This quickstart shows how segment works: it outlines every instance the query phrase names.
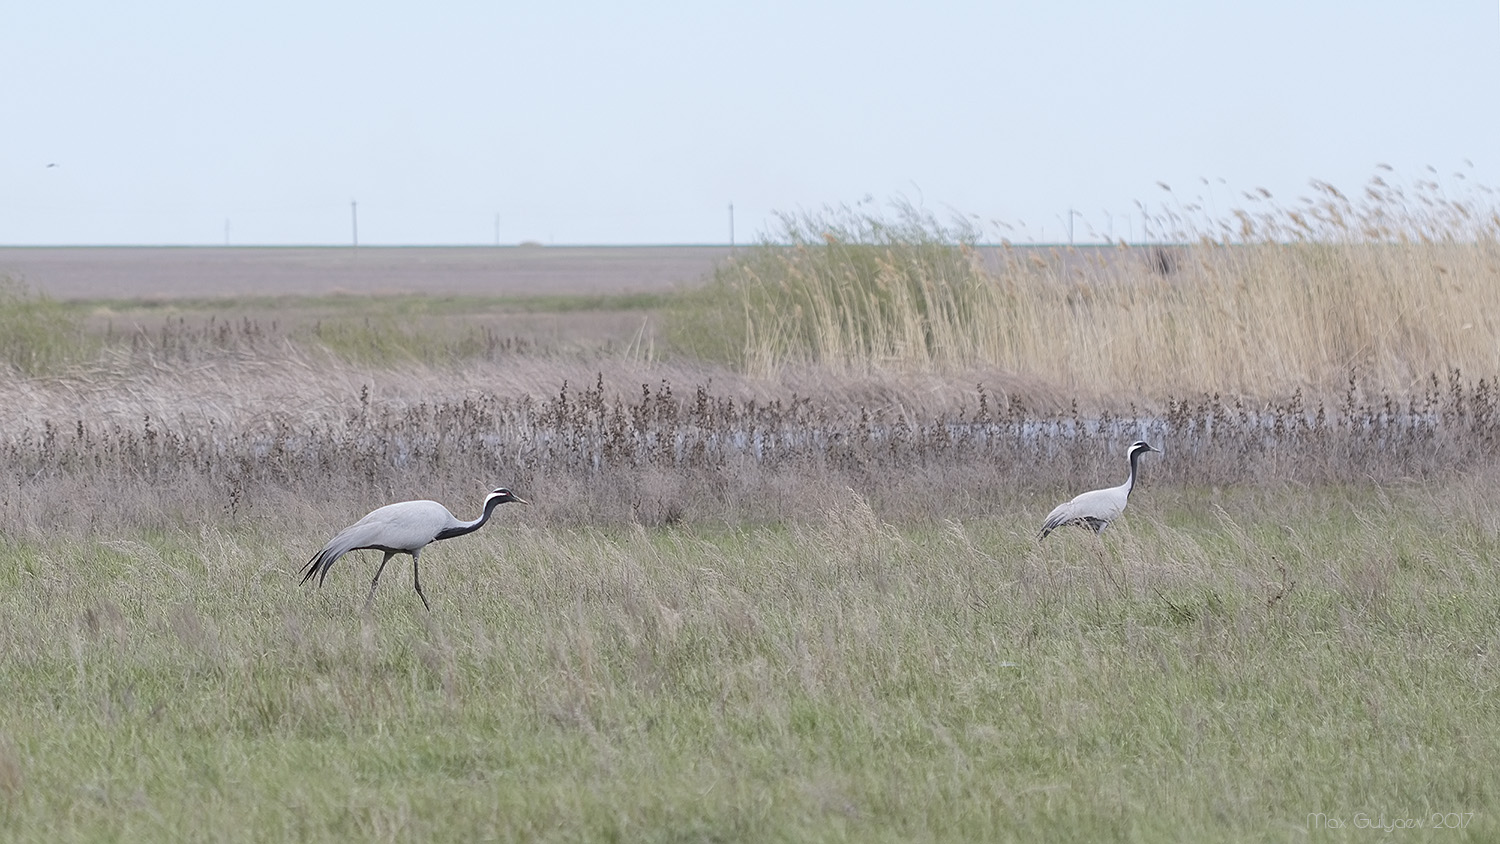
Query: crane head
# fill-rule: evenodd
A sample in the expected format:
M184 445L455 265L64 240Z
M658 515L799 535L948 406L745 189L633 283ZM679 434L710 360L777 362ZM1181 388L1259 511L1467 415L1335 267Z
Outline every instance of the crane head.
M529 504L530 502L517 496L507 488L503 487L495 488L487 497L486 502L487 505L491 503L497 504L514 502L516 503Z

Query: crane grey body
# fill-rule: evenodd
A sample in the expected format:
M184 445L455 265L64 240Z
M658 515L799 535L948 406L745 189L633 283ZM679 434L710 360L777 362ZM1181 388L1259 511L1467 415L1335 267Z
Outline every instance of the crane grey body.
M1143 441L1137 441L1130 446L1128 453L1130 473L1126 481L1119 486L1085 492L1055 508L1047 517L1041 529L1038 540L1044 539L1057 527L1076 524L1100 532L1119 516L1125 508L1136 478L1138 459L1144 452L1160 452Z
M317 576L320 587L334 562L346 553L355 550L380 550L385 554L372 582L366 606L372 604L379 578L385 566L395 554L406 553L413 557L414 589L430 611L430 606L420 585L419 556L422 549L433 542L467 534L479 529L490 517L497 505L510 502L528 503L504 487L493 490L486 497L481 516L473 521L459 521L446 507L436 501L418 500L395 503L377 508L338 534L302 568L304 585Z

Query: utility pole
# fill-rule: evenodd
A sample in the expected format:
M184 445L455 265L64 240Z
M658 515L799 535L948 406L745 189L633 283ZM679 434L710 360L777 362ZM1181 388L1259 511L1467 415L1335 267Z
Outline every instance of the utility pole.
M729 222L729 243L732 251L735 246L734 206L732 202L728 204Z
M351 200L352 243L353 248L357 250L358 242L357 201Z

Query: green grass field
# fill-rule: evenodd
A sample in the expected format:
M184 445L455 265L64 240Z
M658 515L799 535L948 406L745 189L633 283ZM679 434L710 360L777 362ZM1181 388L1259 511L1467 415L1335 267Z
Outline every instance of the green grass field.
M1491 840L1497 832L1500 664L1493 653L1500 616L1495 527L1434 505L1430 491L1288 497L1145 492L1128 519L1102 538L1071 530L1034 544L1034 513L893 527L851 492L810 525L735 529L543 529L502 507L495 525L427 554L428 614L394 561L369 614L360 611L377 554L362 551L340 562L323 590L298 589L293 573L324 535L310 526L141 533L98 542L60 538L4 545L0 582L0 683L8 690L0 726L0 836L8 840L1343 840L1310 816L1428 820L1458 812L1464 827L1443 840Z

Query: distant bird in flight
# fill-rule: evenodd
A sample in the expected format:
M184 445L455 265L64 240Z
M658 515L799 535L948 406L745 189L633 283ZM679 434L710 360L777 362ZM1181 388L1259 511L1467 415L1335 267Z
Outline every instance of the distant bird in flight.
M56 168L58 165L55 163L48 163L45 168Z

